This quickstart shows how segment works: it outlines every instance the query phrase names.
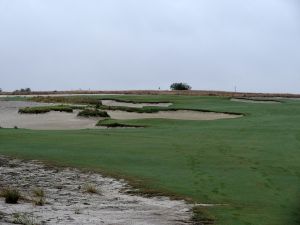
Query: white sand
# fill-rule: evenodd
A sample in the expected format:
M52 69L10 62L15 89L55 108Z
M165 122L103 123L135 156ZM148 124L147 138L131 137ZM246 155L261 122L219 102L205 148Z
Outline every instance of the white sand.
M172 103L134 103L122 102L111 100L101 100L102 104L108 106L122 106L136 108L142 108L147 106L158 107L168 107L172 105Z
M77 117L78 110L72 113L60 112L51 112L43 114L19 114L17 109L24 107L41 106L45 106L50 104L42 103L27 102L17 101L0 101L0 126L4 128L13 128L15 125L19 128L33 129L38 130L67 130L80 129L95 128L95 125L100 118L85 118Z
M191 212L191 206L182 201L177 201L164 197L158 197L148 198L126 194L126 191L131 189L125 182L105 177L95 173L83 173L74 169L61 169L45 167L41 164L35 161L23 162L19 160L13 160L0 156L0 187L9 186L18 188L21 192L23 196L30 200L33 198L32 194L32 190L38 187L44 189L46 196L46 204L43 206L36 206L30 201L21 201L15 205L5 203L3 198L0 199L0 224L13 225L13 214L18 213L28 215L36 221L38 225L42 224L51 225L98 225L102 224L127 225L179 225L190 224ZM99 194L93 194L85 193L83 188L87 184L92 184L99 190Z
M162 111L155 113L143 113L127 112L121 111L115 110L117 111L107 111L110 116L114 119L125 120L136 119L157 118L167 119L188 120L210 120L225 119L238 118L242 116L240 115L236 115L221 113L207 112L203 112L187 110L167 111Z

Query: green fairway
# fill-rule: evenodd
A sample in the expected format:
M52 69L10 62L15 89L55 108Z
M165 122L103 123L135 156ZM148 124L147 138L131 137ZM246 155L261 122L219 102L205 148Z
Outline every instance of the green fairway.
M198 109L225 112L244 113L244 117L233 119L224 119L212 121L192 121L157 119L150 119L123 121L128 124L145 126L147 128L111 129L68 131L38 131L19 129L0 129L0 154L10 155L28 159L39 159L57 164L90 169L125 177L143 184L145 189L152 189L183 197L190 198L199 203L214 203L223 205L206 208L208 212L214 217L217 225L293 225L300 224L300 100L282 100L282 104L272 104L232 102L228 98L166 95L140 96L130 96L122 95L109 98L138 101L169 101L174 103L170 108ZM108 98L103 96L97 98Z

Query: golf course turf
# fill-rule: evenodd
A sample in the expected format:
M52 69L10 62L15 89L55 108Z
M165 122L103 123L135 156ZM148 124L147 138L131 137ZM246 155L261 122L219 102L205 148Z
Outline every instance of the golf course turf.
M141 126L145 128L123 129L112 129L65 131L37 131L21 129L0 129L0 154L9 155L27 159L37 159L63 166L70 166L98 171L115 176L127 178L130 182L142 188L145 192L153 190L174 196L185 198L198 203L216 204L218 205L201 208L214 219L215 224L222 225L292 225L300 224L300 100L281 100L282 104L252 104L241 102L234 102L224 97L207 97L168 95L122 95L108 97L113 99L142 102L173 102L172 109L189 109L241 113L243 117L232 119L225 119L210 121L193 121L158 119L124 120L124 124ZM94 96L90 98L105 99L105 96Z

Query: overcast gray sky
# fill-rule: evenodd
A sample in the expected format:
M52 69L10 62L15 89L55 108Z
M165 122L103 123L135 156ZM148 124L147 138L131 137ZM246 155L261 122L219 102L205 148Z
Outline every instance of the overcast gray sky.
M239 91L268 92L287 92L300 93L300 4L298 0L0 0L0 88L7 90L29 87L35 90L92 89L112 90L121 89L167 89L172 82L183 81L189 83L194 89L233 90L235 85Z

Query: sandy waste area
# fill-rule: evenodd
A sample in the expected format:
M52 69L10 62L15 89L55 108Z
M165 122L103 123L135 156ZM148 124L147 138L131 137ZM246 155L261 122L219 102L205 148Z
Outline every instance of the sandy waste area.
M17 188L21 193L24 199L20 200L18 204L9 204L5 203L4 198L0 198L0 225L11 225L16 223L17 219L21 219L30 221L32 225L39 225L43 224L56 225L99 225L103 224L118 225L178 225L191 224L190 219L192 215L191 210L192 206L183 201L175 200L171 200L166 197L153 197L149 198L127 194L126 192L132 189L122 180L117 180L110 178L104 177L96 173L83 173L76 169L47 167L36 161L23 161L6 157L0 156L0 188L9 187ZM42 206L38 206L33 203L34 198L32 190L36 188L40 188L44 190L45 194L45 204ZM91 194L84 191L87 184L92 185L96 188L97 193Z
M111 100L101 100L102 104L108 106L122 106L136 108L141 108L149 106L154 107L168 107L172 105L172 103L134 103L122 102Z
M13 128L15 125L19 128L33 129L38 130L69 130L80 129L95 128L95 125L100 118L85 118L77 117L78 111L74 110L74 113L60 112L56 112L52 111L48 113L42 114L19 114L18 112L19 108L25 107L44 106L50 105L46 103L24 102L20 101L0 101L0 126L4 128Z
M17 101L0 101L0 126L3 128L12 128L16 127L21 128L37 130L65 130L88 129L103 129L103 127L97 127L95 126L100 119L105 119L98 117L96 118L90 117L91 118L77 117L79 111L75 110L73 113L61 112L56 112L52 111L44 114L22 114L18 113L19 108L25 107L42 106L50 105L47 103L41 103ZM140 113L121 111L117 110L115 111L109 110L108 113L112 119L125 120L136 119L159 118L166 119L189 120L207 120L228 119L241 117L241 115L236 115L223 113L203 112L187 110L167 111L162 111L155 113Z
M238 118L242 116L240 115L236 115L223 113L205 112L196 111L188 110L165 111L161 111L156 113L141 113L129 112L121 111L115 110L117 111L107 111L111 118L115 119L124 120L136 119L157 118L167 119L188 120L210 120L225 119Z

